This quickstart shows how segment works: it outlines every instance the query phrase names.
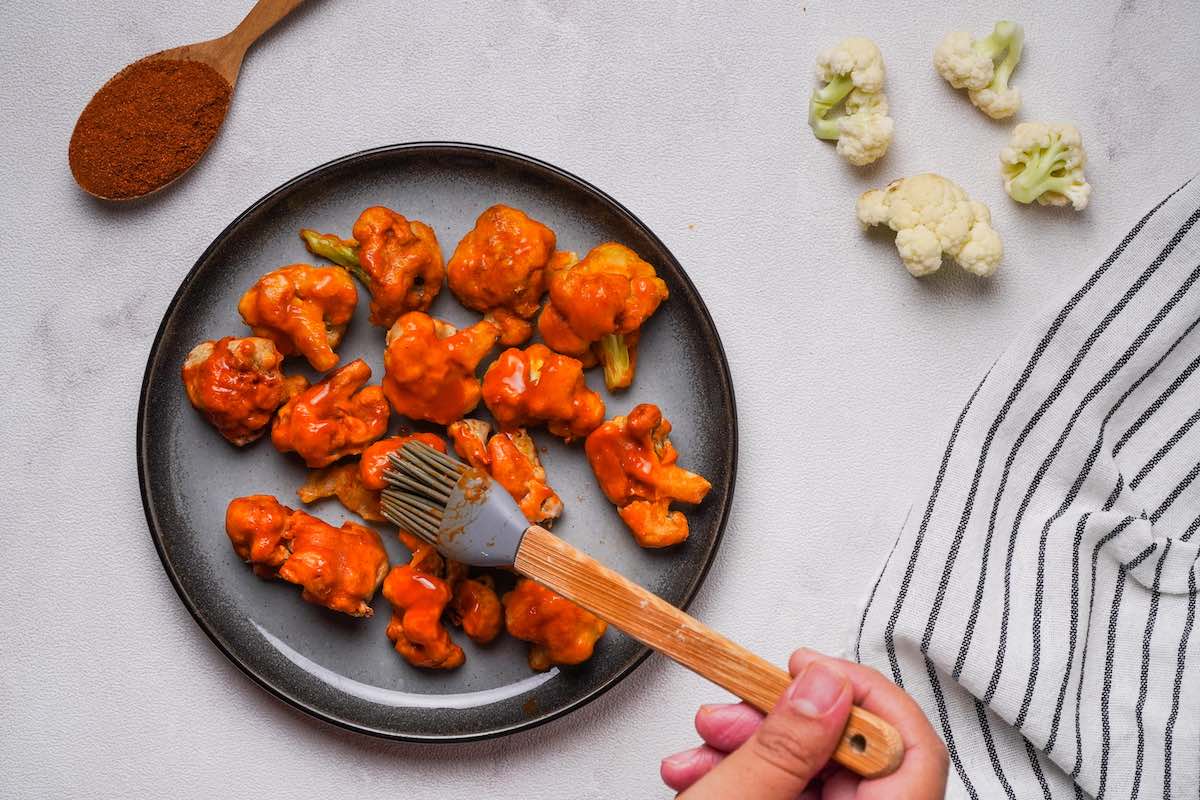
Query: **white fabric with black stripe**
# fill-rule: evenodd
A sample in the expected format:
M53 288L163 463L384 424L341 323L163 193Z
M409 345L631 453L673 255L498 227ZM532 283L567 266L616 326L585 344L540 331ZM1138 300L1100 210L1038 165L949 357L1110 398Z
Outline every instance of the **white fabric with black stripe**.
M1200 179L1195 178L1148 212L1064 305L1045 314L996 361L958 416L927 495L914 505L865 607L855 648L858 659L878 668L917 698L947 743L952 759L950 796L977 798L1197 798L1200 794L1200 636L1196 627L1200 502Z

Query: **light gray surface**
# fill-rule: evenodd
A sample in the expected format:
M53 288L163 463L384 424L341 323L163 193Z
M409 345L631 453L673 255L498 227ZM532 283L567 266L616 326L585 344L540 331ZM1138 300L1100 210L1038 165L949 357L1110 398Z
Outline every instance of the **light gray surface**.
M1010 125L990 122L932 72L929 54L944 30L987 27L997 14L991 3L968 3L950 13L937 1L855 8L836 2L712 6L680 3L463 3L313 2L251 52L222 136L194 174L150 203L118 208L96 205L74 188L64 159L75 114L107 76L143 53L224 32L248 3L218 0L181 12L177 3L115 1L4 6L0 101L8 113L0 150L0 228L9 276L0 303L7 333L0 344L6 521L0 529L0 791L22 796L248 796L258 793L552 798L665 797L657 782L657 757L690 744L693 706L722 694L658 658L586 710L542 729L490 743L438 748L387 744L340 732L296 713L252 685L208 642L178 601L150 544L136 488L133 443L137 391L151 337L177 284L202 248L244 207L289 176L346 152L394 141L433 139L480 141L526 152L578 173L625 203L665 240L695 279L723 334L738 391L742 448L738 493L726 544L693 610L775 661L799 644L838 649L895 532L908 486L924 476L955 409L1008 338L1049 297L1078 278L1148 206L1198 168L1200 66L1189 50L1200 33L1200 13L1190 1L1007 8L1027 26L1028 48L1014 81L1026 94L1022 119L1073 119L1083 131L1095 193L1086 213L1018 207L1003 195L994 160ZM852 201L864 189L923 169L941 172L990 207L1007 252L998 276L986 283L953 271L918 283L903 271L888 238L860 233ZM884 52L897 139L883 164L857 171L808 134L803 116L816 50L855 32L873 36Z

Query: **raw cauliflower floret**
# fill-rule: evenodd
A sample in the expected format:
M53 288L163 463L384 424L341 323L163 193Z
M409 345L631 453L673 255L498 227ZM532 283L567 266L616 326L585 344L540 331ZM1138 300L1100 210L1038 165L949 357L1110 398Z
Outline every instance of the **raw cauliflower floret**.
M1019 109L1021 100L1019 90L1007 85L1020 58L1023 46L1023 30L1020 25L1009 21L996 22L992 34L978 41L968 32L959 31L948 33L935 50L933 60L937 72L956 89L966 88L973 104L989 116L996 119L1009 117Z
M882 92L884 73L882 58L878 48L871 40L861 37L851 37L820 54L817 64L817 75L826 85L814 91L810 101L809 124L817 138L837 141L837 152L852 164L860 166L874 162L884 155L890 144L893 132L893 121L888 115L888 103ZM843 116L829 118L829 112L842 104Z
M953 258L963 269L980 276L989 276L995 271L1002 257L1003 247L997 232L991 227L989 210L981 203L971 200L959 186L936 174L927 173L894 181L882 190L870 190L859 197L856 213L864 226L885 224L897 233L896 246L904 265L913 276L919 277L939 270L944 255Z
M1070 203L1075 210L1082 210L1088 205L1091 189L1083 174L1086 158L1079 129L1069 124L1049 124L1036 122L1018 124L1013 130L1008 144L1000 152L1001 167L1007 193L1018 202L1060 206Z

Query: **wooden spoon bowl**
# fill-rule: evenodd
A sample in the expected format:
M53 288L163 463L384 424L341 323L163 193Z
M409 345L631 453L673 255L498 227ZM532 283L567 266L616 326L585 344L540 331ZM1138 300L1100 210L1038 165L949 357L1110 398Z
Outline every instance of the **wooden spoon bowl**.
M263 34L300 5L303 0L259 0L235 29L223 36L162 51L148 56L128 66L112 78L97 93L97 97L134 66L147 62L166 61L197 62L210 68L227 83L231 98L246 52ZM130 200L140 198L163 189L188 172L210 147L223 121L228 108L227 103L220 113L220 119L208 129L209 138L191 153L192 160L180 170L173 172L163 181L135 194L108 195L86 185L77 172L74 155L76 137L80 136L80 124L88 110L82 113L72 137L72 171L81 187L95 197L106 200ZM170 140L155 143L168 151L177 149ZM129 120L130 126L137 125L138 120Z

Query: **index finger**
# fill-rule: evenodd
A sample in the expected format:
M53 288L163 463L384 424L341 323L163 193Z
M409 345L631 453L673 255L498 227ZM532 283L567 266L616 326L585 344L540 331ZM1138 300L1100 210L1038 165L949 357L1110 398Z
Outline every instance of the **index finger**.
M879 672L869 667L848 660L832 658L803 647L794 653L789 661L789 670L794 676L814 661L833 661L846 674L853 688L855 704L883 718L897 729L904 744L905 752L900 768L892 775L879 780L904 786L928 786L931 792L944 791L949 762L946 748L922 709L911 696Z

